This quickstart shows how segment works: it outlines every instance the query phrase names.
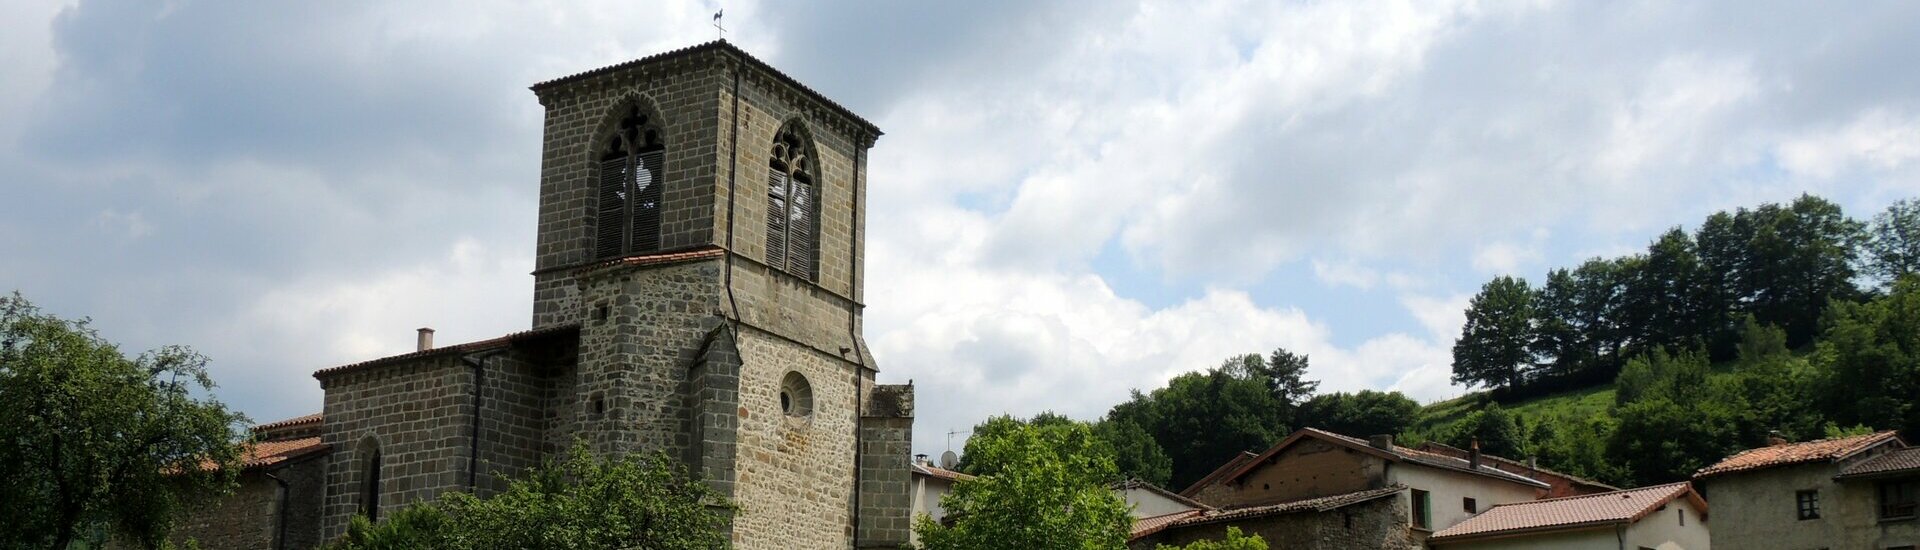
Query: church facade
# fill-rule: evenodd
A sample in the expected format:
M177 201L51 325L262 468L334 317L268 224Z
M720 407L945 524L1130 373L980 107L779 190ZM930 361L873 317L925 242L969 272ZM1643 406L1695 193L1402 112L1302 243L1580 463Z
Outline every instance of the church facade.
M357 513L372 516L456 490L486 495L504 489L511 476L582 441L605 453L664 452L740 505L730 527L736 548L895 548L908 540L913 387L876 384L877 366L862 337L864 204L867 152L881 133L874 125L723 40L540 83L531 88L546 111L532 317L529 330L479 342L434 347L426 330L416 352L321 370L313 374L325 391L324 410L299 432L302 461L313 475L245 477L247 483L308 480L280 487L272 525L242 525L267 538L250 547L303 547L305 541L334 539ZM234 526L190 519L183 533Z

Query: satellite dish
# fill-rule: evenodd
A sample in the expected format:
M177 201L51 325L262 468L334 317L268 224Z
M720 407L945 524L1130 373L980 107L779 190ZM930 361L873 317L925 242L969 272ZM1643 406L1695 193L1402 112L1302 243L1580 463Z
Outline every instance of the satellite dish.
M944 469L952 469L956 467L957 463L957 455L953 451L949 450L942 453L940 460L940 467Z

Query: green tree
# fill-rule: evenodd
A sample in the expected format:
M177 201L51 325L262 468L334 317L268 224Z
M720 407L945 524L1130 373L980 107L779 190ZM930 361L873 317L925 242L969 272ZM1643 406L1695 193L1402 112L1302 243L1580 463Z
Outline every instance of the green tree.
M1524 383L1527 370L1532 364L1533 357L1528 348L1534 339L1532 302L1533 294L1525 280L1503 275L1485 284L1480 292L1471 300L1462 333L1453 348L1452 380L1457 383L1477 384L1495 388L1517 388Z
M1157 545L1155 550L1266 550L1270 547L1265 540L1257 535L1246 535L1237 527L1229 526L1222 541L1204 540L1196 541L1184 546Z
M1866 238L1862 223L1847 218L1836 203L1805 194L1788 205L1764 204L1751 210L1742 208L1731 214L1721 212L1707 219L1696 239L1711 291L1721 303L1715 306L1729 310L1723 319L1734 320L1740 314L1751 313L1762 323L1780 326L1786 332L1790 346L1798 347L1812 341L1818 329L1820 318L1830 299L1853 300L1861 295L1854 284L1856 256Z
M1646 485L1687 479L1696 470L1719 459L1738 447L1738 421L1746 406L1735 390L1710 380L1708 364L1703 354L1695 352L1672 354L1657 348L1650 354L1635 358L1624 368L1616 385L1616 396L1620 401L1613 412L1619 423L1608 443L1608 458L1625 470L1625 477L1632 485Z
M193 501L232 491L241 450L238 444L245 419L206 394L215 386L206 371L207 358L183 346L165 346L130 359L84 321L69 321L43 313L17 293L0 299L0 419L0 470L5 472L0 498L14 515L0 531L0 547L66 549L94 526L104 526L115 536L144 547L160 547L171 530L176 512Z
M1920 200L1907 199L1896 202L1875 217L1871 223L1867 245L1868 270L1890 286L1901 277L1920 273Z
M1167 386L1148 393L1134 392L1131 400L1115 406L1107 418L1133 421L1152 434L1172 463L1171 488L1183 487L1196 481L1240 452L1263 450L1290 432L1286 420L1288 408L1275 397L1259 367L1265 365L1262 356L1249 354L1228 359L1219 366L1207 371L1182 374L1170 380Z
M1302 406L1297 416L1301 427L1314 427L1342 434L1360 437L1382 434L1398 434L1406 430L1414 421L1420 410L1419 403L1399 392L1383 392L1372 390L1363 390L1353 393L1340 392L1315 396Z
M513 480L506 491L486 498L455 492L436 502L411 506L376 524L356 517L347 536L333 544L333 550L377 550L411 548L480 549L704 549L725 548L729 544L724 529L732 514L733 505L703 482L693 479L671 459L661 454L634 454L616 458L596 457L584 443L577 443L564 459L533 468Z
M1269 354L1259 372L1267 378L1267 383L1275 398L1281 405L1289 409L1294 409L1312 397L1317 389L1320 382L1305 378L1309 367L1309 356L1302 354L1295 354L1283 348L1277 348Z
M1109 418L1093 425L1094 435L1109 445L1119 474L1123 477L1138 479L1165 487L1170 481L1172 461L1148 431L1133 421Z
M1058 426L1079 424L1079 422L1060 414L1050 411L1044 411L1027 420L1009 415L994 416L974 426L969 433L969 441L976 438L994 439L1012 431L1028 426ZM963 453L954 468L958 471L974 475L989 475L997 472L991 470L993 464L981 464L973 453Z
M1786 346L1784 331L1774 326L1761 324L1750 315L1743 320L1741 343L1737 347L1738 355L1730 380L1746 407L1740 417L1739 440L1748 445L1761 445L1770 434L1777 433L1790 439L1810 439L1820 437L1824 420L1814 400L1817 382L1814 371L1806 360L1793 356Z
M1123 549L1133 522L1126 505L1108 486L1119 474L1110 458L1098 450L1099 442L1087 426L1078 423L1042 426L1018 423L986 436L977 433L968 439L967 450L982 470L995 473L957 483L941 502L952 525L943 525L922 514L913 525L923 548L930 550L1057 549Z
M1706 272L1697 253L1695 241L1678 227L1663 234L1648 247L1647 253L1634 259L1635 268L1626 283L1623 296L1624 325L1634 328L1633 340L1644 349L1663 347L1675 349L1700 347L1719 328L1706 287Z
M1842 425L1862 424L1883 429L1920 430L1920 406L1914 397L1920 394L1920 278L1909 277L1896 284L1888 295L1868 303L1835 302L1827 315L1823 337L1814 356L1814 362L1825 375L1821 392L1823 407L1831 419Z
M1527 448L1526 435L1515 418L1497 403L1490 403L1483 409L1470 413L1441 437L1444 443L1462 449L1470 448L1477 442L1483 453L1510 458L1516 458L1530 455Z

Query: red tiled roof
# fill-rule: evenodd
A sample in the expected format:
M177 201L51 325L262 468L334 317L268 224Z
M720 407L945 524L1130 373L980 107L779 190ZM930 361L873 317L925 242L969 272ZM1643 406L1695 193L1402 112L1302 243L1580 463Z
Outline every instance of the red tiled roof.
M1679 498L1687 498L1705 514L1707 506L1687 481L1669 484L1605 493L1497 505L1471 518L1435 533L1428 542L1442 542L1521 532L1555 531L1565 529L1636 521L1669 502Z
M576 268L576 272L589 272L614 267L629 267L659 265L723 257L725 249L715 246L706 246L695 249L673 252L631 256L588 264Z
M1134 522L1130 536L1130 540L1138 539L1161 531L1178 523L1182 520L1199 515L1204 514L1206 510L1199 509L1181 511L1138 519Z
M917 474L944 480L956 482L974 479L975 476L941 468L917 464L913 464L913 471Z
M653 55L534 84L530 88L537 93L552 86L643 65L668 61L677 58L688 57L716 50L729 52L738 56L751 66L767 73L807 95L830 109L863 127L877 138L881 133L877 126L828 98L723 39Z
M1870 477L1880 475L1920 471L1920 447L1914 447L1890 452L1845 467L1839 477L1843 478L1862 477Z
M1288 514L1308 512L1323 512L1394 495L1406 490L1405 486L1395 484L1387 487L1275 504L1218 510L1192 510L1137 520L1130 540L1137 539L1171 528L1225 522Z
M1837 460L1874 446L1891 441L1899 442L1895 432L1885 431L1867 435L1776 445L1751 449L1737 453L1696 472L1693 477L1696 479L1733 472L1752 470L1801 463Z
M1213 484L1221 477L1232 473L1248 461L1258 459L1260 455L1250 452L1242 451L1199 480L1191 484L1179 493L1183 496L1192 497L1205 487Z
M252 431L258 432L298 426L314 423L318 423L322 421L322 416L320 412L306 415L272 422L253 426Z
M329 446L321 442L320 437L312 437L286 440L255 442L246 444L240 457L242 470L250 470L263 468L311 454L328 450ZM211 470L217 466L212 461L203 460L200 465L201 470Z
M1555 471L1535 465L1492 455L1482 454L1483 463L1489 464L1501 470L1539 480L1558 487L1559 483L1564 483L1576 493L1589 493L1617 491L1621 488L1596 481ZM1459 458L1467 457L1471 451L1431 441L1421 443L1417 450ZM1575 496L1574 494L1554 495L1548 496Z
M1231 474L1212 481L1213 483L1230 482L1256 469L1264 462L1301 439L1312 438L1329 442L1396 462L1410 462L1432 467L1454 470L1544 489L1552 488L1549 484L1520 475L1495 468L1483 462L1476 468L1468 460L1394 445L1390 451L1372 446L1368 441L1313 428L1301 428L1260 455L1256 459L1243 461L1233 469ZM1188 491L1196 491L1191 486Z
M543 328L513 333L503 336L491 339L429 349L318 370L312 374L316 378L323 378L347 372L430 357L445 355L461 354L506 347L512 344L554 335L578 331L579 324L563 324Z

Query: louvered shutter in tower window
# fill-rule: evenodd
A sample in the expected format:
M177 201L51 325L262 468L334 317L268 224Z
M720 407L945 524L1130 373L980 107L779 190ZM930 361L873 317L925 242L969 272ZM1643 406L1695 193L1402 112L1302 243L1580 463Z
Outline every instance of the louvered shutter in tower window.
M817 233L814 209L816 202L815 187L809 179L802 177L793 180L791 213L789 217L788 268L791 273L812 280L814 276L814 253Z
M664 149L655 149L638 154L638 165L633 181L635 201L632 209L631 232L631 246L627 253L651 252L659 250L661 243L661 214L663 198L663 181Z
M787 198L788 190L788 175L781 169L775 167L770 169L768 185L768 208L766 213L767 225L767 249L766 262L776 268L785 269L787 265L786 260L788 253L788 203Z
M617 157L602 161L600 171L598 212L596 220L596 258L602 259L621 256L625 246L625 215L628 193L626 189L626 157Z

